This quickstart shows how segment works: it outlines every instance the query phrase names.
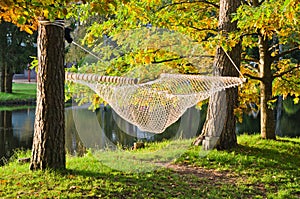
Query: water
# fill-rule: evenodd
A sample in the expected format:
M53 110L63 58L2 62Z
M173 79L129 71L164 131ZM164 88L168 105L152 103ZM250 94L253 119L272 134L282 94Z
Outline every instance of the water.
M274 111L275 117L276 119L279 113L279 116L276 125L277 126L276 133L278 136L287 137L299 137L300 135L300 103L298 104L294 104L292 98L288 98L283 101L281 109L280 107L280 112L278 112L278 106L276 111L275 109ZM243 118L243 122L237 124L237 134L247 133L250 134L260 132L260 115L259 113L257 114L252 114L250 115L244 114Z
M74 107L66 108L65 112L66 118L66 148L68 153L74 155L83 155L87 148L98 149L115 148L119 145L126 147L132 146L134 142L139 140L156 141L165 139L188 138L194 137L201 131L205 118L205 108L201 111L194 108L188 109L182 118L169 127L163 134L154 134L140 131L137 127L132 125L121 118L110 108L102 106L95 112L89 111L86 106L78 107ZM28 108L22 110L4 111L0 111L0 165L4 164L7 158L11 156L16 149L31 149L32 145L34 120L35 114L35 108ZM300 137L300 106L292 105L289 103L284 103L283 109L279 123L279 136ZM259 132L260 128L259 113L256 118L251 115L244 115L243 124L237 124L237 135L245 132L250 134Z
M98 149L115 148L121 145L125 147L131 147L135 141L158 141L164 139L189 138L195 137L200 130L204 122L205 115L201 115L200 111L194 108L188 109L181 119L180 119L172 125L162 134L157 135L155 134L140 131L137 127L127 122L121 118L109 107L102 106L101 108L94 112L88 110L88 105L84 106L66 108L65 112L66 120L66 149L69 154L76 155L83 155L87 148ZM32 145L35 112L35 108L29 108L21 110L5 111L0 111L0 165L4 164L7 158L11 156L16 149L31 149Z
M22 148L27 149L31 148L32 142L33 127L34 117L34 113L33 109L27 108L29 109L10 111L0 111L0 165L5 162L5 158L10 157L15 149Z

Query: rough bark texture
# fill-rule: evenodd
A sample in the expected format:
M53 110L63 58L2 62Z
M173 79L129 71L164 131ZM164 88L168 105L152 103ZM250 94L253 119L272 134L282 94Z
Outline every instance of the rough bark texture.
M206 151L215 147L220 150L227 149L237 146L237 141L236 137L235 128L236 122L234 114L234 108L237 103L237 88L232 88L230 89L226 89L226 91L220 92L216 94L211 97L208 109L207 118L203 128L203 134L205 135L205 139L203 141L203 147ZM236 24L231 22L230 14L235 12L237 8L240 4L240 1L236 0L220 0L219 30L223 32L226 36L226 33L233 31L237 29ZM239 76L238 72L233 65L222 49L218 47L217 51L216 56L214 63L216 72L216 75L227 76ZM233 60L238 67L240 64L241 44L237 44L229 53L229 55Z
M275 120L274 111L270 108L268 106L268 101L272 99L272 83L273 79L271 69L272 60L271 53L268 49L269 47L268 43L268 39L266 39L262 36L259 36L259 52L260 56L259 65L261 79L260 86L260 90L261 92L260 97L261 123L261 136L262 138L271 139L276 139L275 132Z
M34 136L32 154L30 169L33 170L49 168L54 169L58 169L65 168L65 142L64 109L64 49L64 30L60 27L53 25L40 25L38 32L38 59L39 61L37 77L37 98L36 115L34 127Z

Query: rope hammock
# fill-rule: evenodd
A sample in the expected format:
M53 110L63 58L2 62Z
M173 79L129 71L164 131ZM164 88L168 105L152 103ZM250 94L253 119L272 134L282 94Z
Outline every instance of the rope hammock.
M246 81L236 65L224 49L226 55L240 74L242 78L234 77L212 76L173 74L161 74L158 79L144 83L139 84L137 79L124 77L108 76L102 76L94 74L82 74L66 72L66 80L85 85L89 87L108 103L122 118L135 125L141 130L156 133L162 133L168 127L179 119L187 109L195 105L199 102L208 98L213 94L227 88L234 87L239 85ZM55 22L45 21L38 21L43 25L55 25L64 29L64 20L55 20ZM74 42L70 42L100 60L102 59ZM160 44L153 42L156 44L161 48ZM153 41L149 40L152 45ZM158 39L155 37L155 41ZM180 38L184 40L181 36Z
M137 79L124 77L108 76L102 76L94 74L82 74L67 72L66 75L66 80L88 86L102 98L124 119L137 126L140 130L155 133L161 133L168 127L179 119L187 109L195 105L199 102L208 98L213 94L227 88L234 87L239 85L246 81L245 78L216 76L186 75L182 74L161 74L158 79L144 83L139 84Z

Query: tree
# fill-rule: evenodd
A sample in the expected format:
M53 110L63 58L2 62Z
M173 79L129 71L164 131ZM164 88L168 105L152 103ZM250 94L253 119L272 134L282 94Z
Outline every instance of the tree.
M205 140L203 141L203 145L205 149L211 149L215 147L218 149L228 149L233 147L237 145L237 140L236 136L235 129L236 122L234 114L234 109L237 105L237 88L231 88L224 91L220 92L210 97L210 100L208 109L207 118L203 128L203 133L201 133L205 135ZM226 37L228 37L228 34L237 30L236 22L232 22L231 14L236 12L237 9L240 5L240 1L232 0L220 0L219 21L218 31ZM215 59L215 65L216 75L227 76L239 76L238 71L233 67L231 62L225 53L225 51L222 47L218 47ZM241 45L242 44L238 43L230 49L229 55L233 60L234 63L238 66L240 65ZM219 137L218 141L214 140Z
M30 169L61 168L65 168L64 127L64 54L64 32L63 27L56 26L49 21L50 25L40 24L38 39L38 54L39 64L37 78L37 103L35 125L33 147ZM53 5L51 1L36 1L34 2L22 1L15 3L11 1L0 2L0 19L14 23L24 30L30 33L37 28L38 22L38 17L45 17L45 19L54 19L62 16L66 6L66 2L57 2ZM28 13L28 10L34 10L34 13Z
M261 137L268 139L276 139L275 130L275 120L273 107L277 96L283 95L285 97L291 95L295 97L295 103L299 100L300 91L299 84L299 59L294 59L298 56L291 56L299 52L300 43L299 38L300 33L299 24L299 15L300 5L298 1L289 0L275 1L260 1L256 0L243 5L239 8L234 20L238 22L238 26L241 32L240 34L243 40L244 51L253 52L257 52L244 54L244 59L256 64L259 68L255 68L246 63L244 70L245 75L252 78L240 94L242 106L245 110L245 105L254 102L259 105L261 113ZM260 103L258 100L260 96Z
M38 48L39 54L38 58L39 64L38 64L37 87L37 100L36 115L34 127L34 134L32 154L30 169L32 170L50 168L65 168L65 140L64 105L64 79L65 75L64 66L64 29L55 25L46 25L40 24L38 32Z

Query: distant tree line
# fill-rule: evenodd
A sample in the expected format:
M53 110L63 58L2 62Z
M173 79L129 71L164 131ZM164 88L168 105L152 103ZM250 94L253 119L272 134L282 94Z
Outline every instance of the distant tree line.
M25 32L20 30L17 26L9 22L2 22L0 25L0 85L0 92L4 92L11 93L12 91L12 81L14 73L19 72L28 67L28 65L31 61L31 56L37 56L36 43L36 33L32 34L29 34Z

